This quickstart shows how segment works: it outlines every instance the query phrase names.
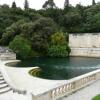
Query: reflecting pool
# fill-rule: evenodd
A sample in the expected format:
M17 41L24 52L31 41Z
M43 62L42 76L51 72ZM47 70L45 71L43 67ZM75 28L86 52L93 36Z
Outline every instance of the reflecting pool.
M100 68L100 59L96 58L92 58L76 57L71 57L67 58L35 58L27 60L24 60L19 63L15 64L11 63L8 65L21 68L22 67L28 67L39 66L40 68L41 69L37 69L32 73L30 73L34 76L47 79L58 80L69 79L92 71Z

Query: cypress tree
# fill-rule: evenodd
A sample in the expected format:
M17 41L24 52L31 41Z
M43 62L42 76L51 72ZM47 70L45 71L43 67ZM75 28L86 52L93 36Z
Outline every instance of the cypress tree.
M92 0L92 5L93 5L97 4L95 2L95 0Z
M67 6L69 6L69 0L65 0L64 7L65 8Z
M25 0L24 7L25 11L26 10L29 8L29 4L27 0Z
M12 2L12 8L16 8L16 2L14 2L16 1Z

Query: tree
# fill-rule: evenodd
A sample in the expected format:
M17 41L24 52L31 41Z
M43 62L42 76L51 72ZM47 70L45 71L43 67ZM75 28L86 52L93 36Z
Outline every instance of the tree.
M16 3L15 0L12 4L12 8L16 8Z
M92 5L93 5L97 4L95 2L95 0L92 0Z
M25 11L26 10L29 8L29 4L27 0L25 0L24 7Z
M68 6L69 6L69 0L65 0L64 7L64 8Z
M14 23L10 26L5 29L5 33L3 33L2 37L0 42L1 42L2 45L8 45L15 37L17 35L21 34L21 27L25 22L25 20L19 20L18 22Z
M50 8L56 8L56 6L53 0L49 0L44 3L43 8L47 9Z
M5 4L0 7L4 9L9 9L9 5Z
M64 15L64 26L66 27L70 27L68 28L73 27L74 27L79 24L81 23L81 17L79 13L77 12L70 12Z
M31 21L30 23L26 23L23 25L22 26L22 33L23 35L31 40L32 46L33 49L38 52L46 53L48 46L49 37L56 31L56 26L53 20L49 18L41 18L37 20L33 23Z

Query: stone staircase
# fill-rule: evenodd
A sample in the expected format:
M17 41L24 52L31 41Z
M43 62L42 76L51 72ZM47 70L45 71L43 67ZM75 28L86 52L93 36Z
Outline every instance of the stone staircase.
M0 73L0 94L2 94L12 91L12 88L8 85L3 76L1 72Z

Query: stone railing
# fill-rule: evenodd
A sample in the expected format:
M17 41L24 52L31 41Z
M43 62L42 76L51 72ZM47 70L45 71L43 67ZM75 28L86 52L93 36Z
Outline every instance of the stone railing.
M33 100L55 100L65 97L63 96L68 96L68 95L73 93L73 92L77 91L82 88L94 82L95 81L100 79L100 70L96 70L96 71L91 72L80 76L67 81L63 84L59 86L57 86L57 87L52 89L49 91L43 94L38 95L34 97L33 96Z

